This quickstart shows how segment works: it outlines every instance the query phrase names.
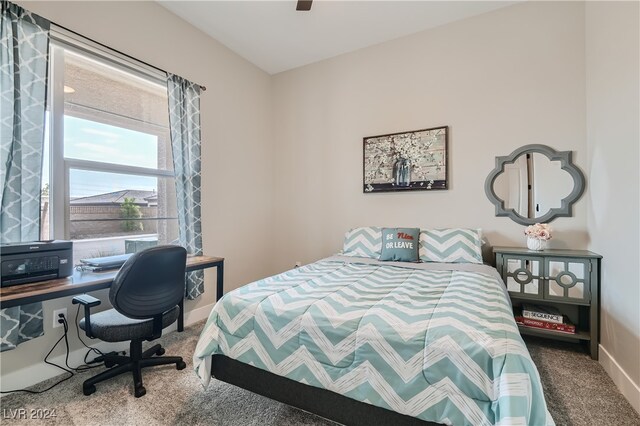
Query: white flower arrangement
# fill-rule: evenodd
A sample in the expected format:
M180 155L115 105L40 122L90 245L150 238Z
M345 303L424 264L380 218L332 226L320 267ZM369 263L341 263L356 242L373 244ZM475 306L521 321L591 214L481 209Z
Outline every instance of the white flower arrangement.
M546 241L552 238L551 232L552 230L548 224L543 224L538 223L529 226L525 229L524 233L527 237Z

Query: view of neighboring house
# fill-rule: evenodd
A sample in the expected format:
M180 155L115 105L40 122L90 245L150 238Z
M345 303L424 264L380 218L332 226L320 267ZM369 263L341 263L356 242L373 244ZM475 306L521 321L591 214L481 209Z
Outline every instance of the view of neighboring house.
M112 192L83 197L77 197L70 200L69 213L69 225L70 239L75 240L91 238L102 238L127 235L154 234L158 232L158 222L150 219L158 217L158 195L156 191L140 190L121 190ZM41 232L42 239L49 239L50 204L48 193L43 193L41 200L41 221L43 225Z
M174 242L177 237L176 221L158 220L158 210L163 217L162 208L158 206L158 192L148 190L121 190L88 196L71 198L69 205L69 239L74 241L74 260L76 264L80 259L134 252L157 244L159 239L164 243ZM50 205L48 190L41 194L41 239L46 240L52 238L50 231Z
M69 215L70 221L70 239L97 238L115 236L120 236L124 234L152 234L157 232L157 221L151 220L134 220L140 218L156 218L158 214L158 195L156 191L134 190L123 190L71 199Z

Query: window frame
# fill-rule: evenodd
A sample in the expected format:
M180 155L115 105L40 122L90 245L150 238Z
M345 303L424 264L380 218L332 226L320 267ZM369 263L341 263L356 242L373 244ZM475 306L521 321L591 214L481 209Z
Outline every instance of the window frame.
M64 96L53 96L64 92L65 51L68 50L88 57L131 74L133 78L140 78L166 89L166 74L158 70L69 31L53 25L51 29L48 106L49 114L49 140L44 142L49 143L49 239L70 239L70 170L83 170L160 178L175 178L174 170L147 168L143 167L69 158L64 158L64 132L65 100ZM124 116L118 116L118 122L129 120L138 125L121 126L130 130L141 131L140 127L146 127L144 132L162 138L166 137L166 128L150 123L137 123L135 119ZM158 217L157 220L177 220L177 217ZM97 121L104 124L115 125L102 121Z

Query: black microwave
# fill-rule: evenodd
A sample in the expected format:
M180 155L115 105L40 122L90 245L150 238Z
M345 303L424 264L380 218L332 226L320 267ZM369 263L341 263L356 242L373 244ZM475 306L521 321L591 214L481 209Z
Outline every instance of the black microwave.
M4 244L0 245L1 278L0 287L4 287L52 279L68 277L73 273L72 242L68 241L53 240L21 243Z

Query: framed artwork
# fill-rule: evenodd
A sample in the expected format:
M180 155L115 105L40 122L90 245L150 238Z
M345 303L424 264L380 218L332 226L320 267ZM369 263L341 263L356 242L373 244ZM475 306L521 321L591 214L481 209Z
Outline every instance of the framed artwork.
M399 191L447 189L447 158L448 126L368 137L363 138L363 193Z

